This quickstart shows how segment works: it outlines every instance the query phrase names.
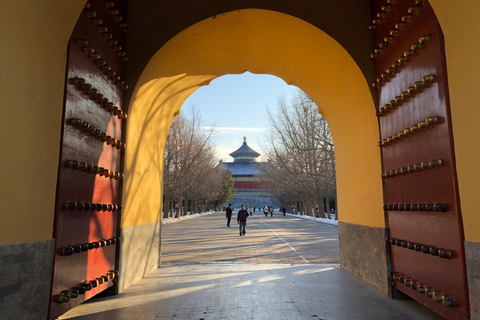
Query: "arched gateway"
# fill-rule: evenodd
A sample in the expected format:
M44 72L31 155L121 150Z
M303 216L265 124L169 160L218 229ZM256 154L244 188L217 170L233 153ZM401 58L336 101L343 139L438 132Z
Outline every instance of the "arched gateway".
M2 38L10 50L0 53L5 69L1 76L5 109L0 138L8 150L2 158L2 222L0 226L0 257L9 280L0 287L12 303L2 304L2 316L19 312L14 301L29 301L32 307L23 318L46 318L46 308L39 307L50 301L49 315L52 319L86 299L111 287L121 291L158 266L161 210L163 149L168 129L185 99L194 91L219 76L247 72L273 74L309 93L329 123L336 148L339 224L342 267L387 295L398 290L453 320L479 317L480 282L477 274L480 258L480 219L476 213L476 195L480 189L480 174L473 169L480 159L480 152L473 133L479 112L472 106L478 94L478 80L480 44L476 40L480 31L469 16L479 12L480 5L472 0L460 8L445 0L351 1L249 1L108 1L92 0L85 5L85 1L56 1L28 6L14 3L1 13L3 23L14 31ZM32 289L39 293L31 300Z

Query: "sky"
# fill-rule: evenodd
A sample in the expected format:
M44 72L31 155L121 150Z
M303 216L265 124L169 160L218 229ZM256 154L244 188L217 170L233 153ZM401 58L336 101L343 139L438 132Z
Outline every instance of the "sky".
M287 84L279 78L271 75L258 75L247 72L240 75L228 75L220 77L214 80L207 86L202 87L193 93L185 102L182 107L181 112L185 112L190 105L195 105L203 121L204 126L216 125L217 129L213 142L216 146L218 159L225 161L233 161L229 154L237 149L242 145L244 136L246 136L248 145L256 151L263 154L261 145L265 146L264 138L266 129L268 125L267 106L271 111L276 109L278 99L284 96L288 102L299 88ZM260 157L260 161L265 160Z

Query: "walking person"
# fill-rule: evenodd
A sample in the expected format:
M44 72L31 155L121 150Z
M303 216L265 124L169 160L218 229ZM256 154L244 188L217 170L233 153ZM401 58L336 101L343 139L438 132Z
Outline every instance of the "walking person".
M247 218L249 215L249 214L246 209L245 211L245 206L243 203L241 206L241 210L238 211L237 218L237 222L239 225L239 232L240 236L245 236L246 232L246 226Z
M253 216L253 210L254 212L253 207L249 207L248 213L249 211L249 216Z
M272 217L273 217L274 209L274 208L272 205L269 209L271 216Z
M269 211L268 206L265 206L263 210L266 218L268 215L268 209Z
M231 204L230 203L226 209L227 226L228 227L230 227L230 223L233 211L232 206L231 208Z
M286 208L284 205L282 209L283 215L284 217L286 214Z

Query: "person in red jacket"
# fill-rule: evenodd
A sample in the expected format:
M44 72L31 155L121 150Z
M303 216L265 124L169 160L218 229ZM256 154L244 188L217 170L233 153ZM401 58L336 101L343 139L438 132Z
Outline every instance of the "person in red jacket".
M245 210L245 206L243 203L241 206L241 210L238 211L237 218L237 222L239 225L239 232L240 236L245 236L246 232L246 225L247 217L249 217L249 214L247 210Z

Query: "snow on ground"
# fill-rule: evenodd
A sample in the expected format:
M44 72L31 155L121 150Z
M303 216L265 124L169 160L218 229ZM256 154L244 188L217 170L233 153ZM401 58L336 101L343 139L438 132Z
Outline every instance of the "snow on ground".
M285 214L287 215L303 219L319 222L326 224L328 224L333 225L338 227L338 221L333 219L323 218L316 218L312 216L302 215L300 215L287 213Z
M198 213L190 214L185 216L181 216L178 218L171 217L162 219L162 225L166 225L167 224L176 222L186 220L203 216L209 215L213 213L211 210L210 212Z
M208 212L191 214L185 216L181 216L178 218L171 217L162 219L162 225L166 225L167 224L185 220L199 217L209 215L213 213L213 211ZM286 215L303 219L309 220L326 224L333 225L338 227L338 221L333 219L321 218L316 218L311 216L286 213ZM281 214L283 213L277 212L274 213L277 214Z

